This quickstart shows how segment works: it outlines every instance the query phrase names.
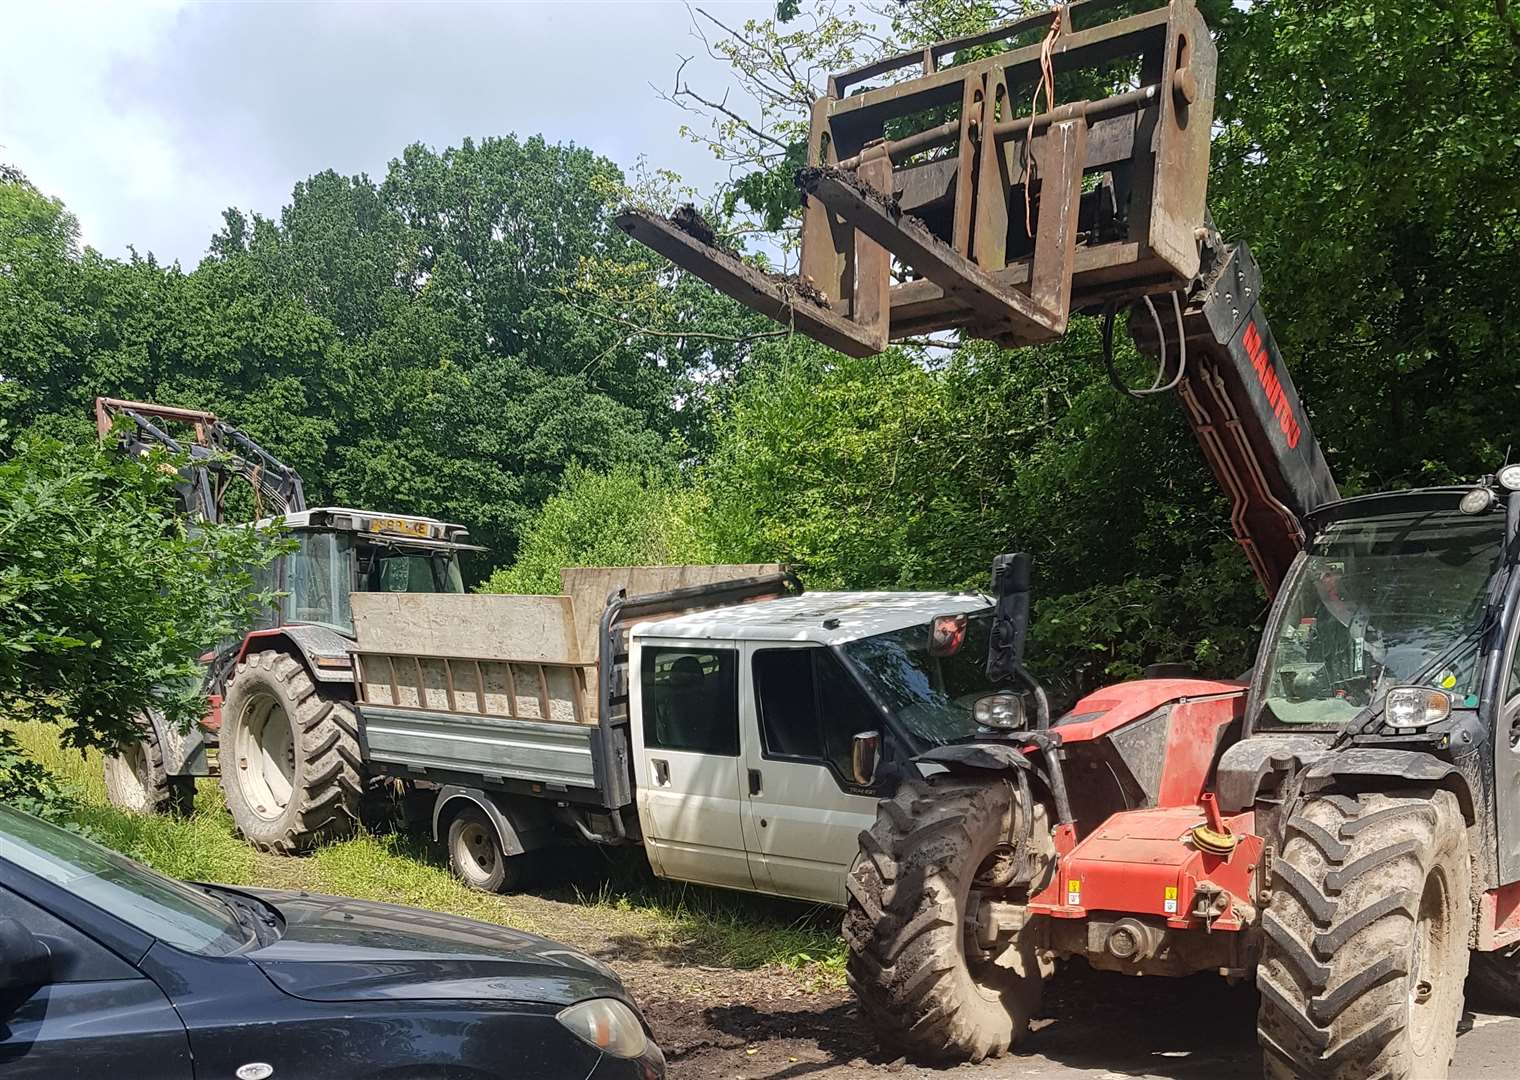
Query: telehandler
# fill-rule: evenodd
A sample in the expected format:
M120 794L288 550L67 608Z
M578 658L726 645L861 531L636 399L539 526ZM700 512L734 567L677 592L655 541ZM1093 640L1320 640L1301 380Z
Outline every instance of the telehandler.
M1205 205L1216 66L1215 44L1192 0L1138 13L1114 0L1090 0L834 76L813 107L807 166L797 176L806 203L798 276L763 275L682 221L630 207L618 219L624 230L748 306L849 355L873 355L895 338L950 330L1016 347L1060 338L1073 311L1101 315L1110 376L1126 394L1174 394L1232 506L1231 527L1272 602L1252 672L1240 680L1172 677L1128 681L1087 695L1059 717L1022 663L1031 585L1027 558L1003 555L994 567L995 619L987 671L1010 685L976 702L976 734L897 764L895 794L881 802L847 886L848 977L865 1015L888 1042L922 1057L979 1060L1008 1052L1027 1032L1045 980L1065 958L1136 976L1213 972L1260 988L1258 1033L1269 1078L1445 1077L1453 1053L1468 969L1520 1004L1520 464L1460 485L1341 499L1261 309L1262 278L1248 248L1216 233ZM1160 366L1151 387L1124 387L1112 363L1113 328L1127 306L1132 337ZM1084 100L1055 101L1058 78L1065 87L1105 88Z

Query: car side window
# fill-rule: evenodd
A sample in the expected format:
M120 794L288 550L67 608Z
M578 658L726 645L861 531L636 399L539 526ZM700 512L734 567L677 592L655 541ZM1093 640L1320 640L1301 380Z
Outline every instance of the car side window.
M49 976L51 983L88 982L140 977L140 973L108 949L42 908L0 885L0 919L14 919L30 932L44 940L54 957Z
M655 646L643 648L641 670L644 741L649 748L737 757L739 747L736 649Z
M757 708L766 756L826 762L843 786L853 786L851 757L854 734L881 728L874 707L836 657L826 648L757 649L752 658Z

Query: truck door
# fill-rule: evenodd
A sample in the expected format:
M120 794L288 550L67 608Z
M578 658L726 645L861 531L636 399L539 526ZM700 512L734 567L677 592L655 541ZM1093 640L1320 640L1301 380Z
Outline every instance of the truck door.
M851 746L855 733L883 730L878 712L831 651L819 645L776 643L746 645L748 676L742 696L747 838L755 887L782 895L837 905L845 903L845 878L857 854L859 833L874 822L879 792L855 783L851 775Z
M645 845L653 870L662 877L749 890L754 889L743 835L739 727L738 649L702 643L633 642L629 663L637 681L632 693L636 800Z

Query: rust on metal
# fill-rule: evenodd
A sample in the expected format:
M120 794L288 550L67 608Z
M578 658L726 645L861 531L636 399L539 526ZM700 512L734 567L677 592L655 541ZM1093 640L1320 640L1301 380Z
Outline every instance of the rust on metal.
M716 245L705 223L672 223L640 211L626 211L618 223L642 241L755 310L850 355L867 355L902 337L950 329L1010 345L1038 343L1063 334L1072 310L1117 305L1184 287L1199 271L1198 235L1204 219L1216 65L1214 42L1193 0L1129 14L1118 0L1088 0L1065 8L1061 33L1050 36L1051 14L1032 15L978 35L944 41L833 76L811 110L806 167L797 174L804 205L799 273L795 284L762 273ZM1057 76L1078 72L1106 79L1112 91L1089 101L1056 101L1029 115L1044 59ZM988 46L1006 50L956 65L955 56Z

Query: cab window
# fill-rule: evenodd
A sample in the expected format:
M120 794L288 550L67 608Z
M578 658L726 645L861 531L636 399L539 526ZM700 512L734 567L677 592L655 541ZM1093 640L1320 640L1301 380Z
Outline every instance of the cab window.
M674 647L645 647L642 652L641 673L644 741L649 748L737 757L738 751L737 651L730 649Z
M765 757L826 763L842 783L853 785L851 759L853 736L864 731L879 730L882 724L873 706L835 656L825 648L781 648L756 650L752 660L755 693Z

